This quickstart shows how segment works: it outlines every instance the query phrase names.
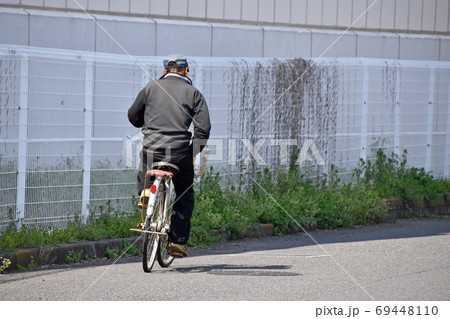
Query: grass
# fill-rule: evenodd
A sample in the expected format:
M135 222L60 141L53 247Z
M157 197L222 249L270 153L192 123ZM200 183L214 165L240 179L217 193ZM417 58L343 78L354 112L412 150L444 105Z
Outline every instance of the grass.
M270 223L274 224L276 234L280 235L298 230L302 227L314 225L321 229L327 229L349 227L359 224L377 223L389 219L388 215L380 199L375 192L360 185L345 184L337 186L322 180L314 181L301 175L297 170L293 169L279 173L276 180L267 169L255 179L253 190L246 195L232 190L223 191L218 188L219 176L210 174L200 183L201 187L196 203L195 213L192 220L194 231L190 242L195 245L209 244L219 239L215 234L215 230L226 231L231 238L239 236L261 223Z
M76 218L75 221L70 222L65 229L58 229L54 227L42 228L24 225L20 231L17 231L15 223L11 223L5 232L0 235L0 252L7 253L13 249L21 247L38 247L53 246L62 243L68 243L83 242L111 238L126 238L132 235L128 228L136 226L141 221L140 212L135 211L131 212L111 212L105 209L97 219L94 215L90 216L86 224L81 223L80 218Z
M407 151L405 150L401 157L394 154L388 156L378 149L375 161L369 162L360 161L359 167L355 171L356 183L364 186L365 188L375 192L378 197L383 198L402 198L407 207L413 207L424 199L431 203L436 201L438 194L443 194L448 198L450 190L450 181L446 179L434 179L432 174L426 172L423 168L407 167Z
M193 234L189 243L193 245L207 245L223 239L217 235L217 231L226 232L231 238L239 236L260 223L272 223L275 227L275 233L279 235L297 230L302 226L315 226L319 229L349 228L354 226L384 222L392 220L388 213L383 200L389 198L402 198L407 208L411 209L424 200L432 203L436 201L438 194L444 194L448 199L450 191L450 181L445 179L436 179L422 169L407 167L406 152L400 157L394 154L388 156L379 149L373 161L361 161L359 165L352 173L352 177L345 183L340 181L338 172L333 166L328 176L313 178L303 175L294 165L285 171L280 171L276 177L267 169L259 173L254 180L253 187L249 192L243 194L230 187L223 189L220 185L233 185L232 181L225 183L217 173L210 172L204 176L198 187L196 200L195 213L192 218Z
M65 259L65 262L70 264L71 263L79 263L81 260L83 252L83 250L76 251L72 250L70 250Z
M345 183L338 180L338 171L331 167L331 173L326 176L311 178L303 174L294 166L278 172L276 177L267 169L258 173L248 191L237 190L232 180L226 180L211 170L196 185L196 197L195 208L191 223L192 235L188 245L204 247L224 239L220 234L226 234L231 238L238 238L262 223L274 223L276 235L280 235L298 230L300 226L314 226L320 229L346 228L358 225L370 224L388 221L390 217L383 203L383 199L395 197L402 198L408 207L412 207L423 198L432 203L440 193L448 197L450 190L450 181L445 179L434 179L432 175L421 169L406 167L406 152L400 157L393 154L387 155L378 150L375 160L366 162L362 161L354 171L351 179ZM136 226L141 220L140 211L125 212L113 211L108 204L99 215L91 215L86 224L82 224L78 217L64 229L48 228L41 229L36 227L24 226L20 231L16 231L16 225L12 224L0 237L0 249L4 255L18 247L37 247L110 238L126 238L133 235L128 229ZM112 259L121 252L110 248L106 255ZM82 258L73 252L67 262L75 262ZM140 253L127 246L127 254L135 255Z

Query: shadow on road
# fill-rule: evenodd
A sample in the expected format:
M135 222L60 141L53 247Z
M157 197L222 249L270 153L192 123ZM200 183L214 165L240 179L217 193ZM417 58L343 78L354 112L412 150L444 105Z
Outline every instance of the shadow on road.
M381 224L366 226L362 226L350 229L326 230L313 231L306 233L297 233L283 236L254 239L246 239L221 243L212 248L192 248L190 252L191 256L222 254L234 254L252 251L258 251L284 249L306 246L339 243L369 241L419 237L436 236L445 236L450 234L450 220L449 216L445 216L437 219L424 218L422 219L403 219L391 224Z
M207 273L215 275L252 276L298 276L302 274L291 272L284 271L293 267L285 265L276 265L254 266L237 265L223 264L217 264L215 265L200 266L186 267L175 267L173 271L184 273Z

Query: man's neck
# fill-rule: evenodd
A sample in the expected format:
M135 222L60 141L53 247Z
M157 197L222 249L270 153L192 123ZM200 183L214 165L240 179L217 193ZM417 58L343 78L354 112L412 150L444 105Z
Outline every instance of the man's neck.
M182 74L179 73L169 72L163 76L163 80L164 79L168 77L174 77L179 78L185 81L189 84L192 85L192 81L186 76Z

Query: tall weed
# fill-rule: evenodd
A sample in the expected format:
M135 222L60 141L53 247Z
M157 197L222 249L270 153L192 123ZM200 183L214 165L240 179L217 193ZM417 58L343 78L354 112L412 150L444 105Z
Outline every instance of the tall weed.
M402 198L407 206L411 208L421 202L423 198L430 202L434 202L439 194L449 195L450 187L449 181L444 179L434 179L432 174L424 170L423 168L407 167L407 151L405 150L401 156L392 153L389 157L381 150L377 150L375 161L365 162L361 160L358 168L354 170L355 183L375 192L381 198Z

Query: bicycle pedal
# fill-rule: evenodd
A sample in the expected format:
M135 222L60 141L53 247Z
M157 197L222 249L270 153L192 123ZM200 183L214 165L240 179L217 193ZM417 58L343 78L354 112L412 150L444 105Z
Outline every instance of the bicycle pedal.
M176 252L170 252L170 255L173 257L179 258L183 258L184 256L183 254Z

